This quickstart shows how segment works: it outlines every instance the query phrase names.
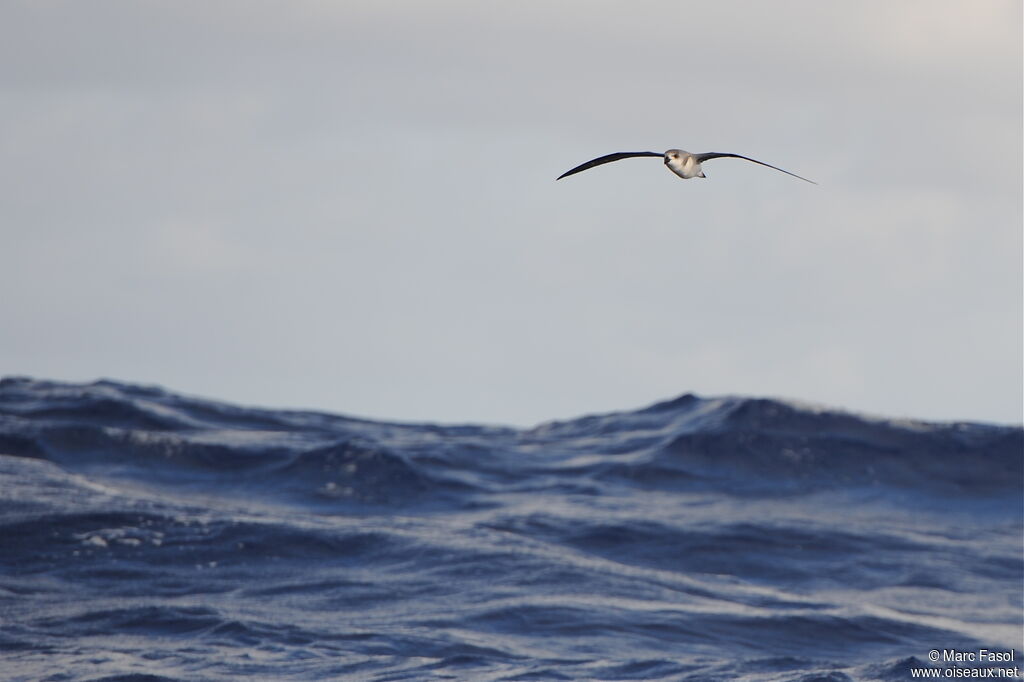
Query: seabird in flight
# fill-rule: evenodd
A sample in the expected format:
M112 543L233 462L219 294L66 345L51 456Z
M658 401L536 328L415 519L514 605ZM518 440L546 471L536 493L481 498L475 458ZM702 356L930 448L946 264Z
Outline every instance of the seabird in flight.
M671 171L683 179L698 178L706 178L702 170L702 163L708 160L718 158L736 158L746 160L787 174L813 184L817 183L785 170L757 160L737 154L712 152L695 154L678 149L670 149L663 153L649 152L620 152L602 156L582 164L564 173L556 179L561 179L597 166L627 158L636 157L663 157L664 163Z

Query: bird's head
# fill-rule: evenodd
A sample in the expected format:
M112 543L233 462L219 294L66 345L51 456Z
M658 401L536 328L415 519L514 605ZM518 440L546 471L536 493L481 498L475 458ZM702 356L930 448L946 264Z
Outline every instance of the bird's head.
M677 149L669 149L663 154L664 162L667 164L671 162L678 162L682 156L682 155L686 153L681 150Z

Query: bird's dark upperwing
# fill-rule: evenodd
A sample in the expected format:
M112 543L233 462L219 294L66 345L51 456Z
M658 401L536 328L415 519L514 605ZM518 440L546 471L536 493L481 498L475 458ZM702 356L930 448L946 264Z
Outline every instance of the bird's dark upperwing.
M627 158L636 157L662 157L663 153L649 152L620 152L603 156L592 160L578 166L564 173L555 180L559 180L566 177L589 169L604 164Z
M707 160L718 158L738 158L759 164L787 174L813 184L818 184L808 179L774 166L751 158L736 154L728 153L703 153L694 155L701 164Z

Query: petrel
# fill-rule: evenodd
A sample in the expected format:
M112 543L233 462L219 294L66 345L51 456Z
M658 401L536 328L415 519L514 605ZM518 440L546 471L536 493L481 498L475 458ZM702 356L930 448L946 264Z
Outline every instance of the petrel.
M618 152L599 157L578 166L559 176L556 180L581 172L600 165L632 157L663 157L664 163L671 171L683 179L702 178L706 177L702 170L702 163L708 160L718 158L736 158L746 160L787 174L813 184L817 183L790 172L755 159L736 154L713 152L695 154L679 149L670 149L663 153L649 152Z

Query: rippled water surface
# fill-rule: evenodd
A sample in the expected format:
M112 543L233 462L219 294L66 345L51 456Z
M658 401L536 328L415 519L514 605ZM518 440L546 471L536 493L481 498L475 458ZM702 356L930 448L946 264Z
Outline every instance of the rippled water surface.
M642 409L520 429L374 422L318 413L253 409L175 395L161 389L108 382L80 385L16 378L0 381L0 674L5 680L551 680L904 680L929 663L929 651L1011 651L1020 667L1022 634L1022 429L1015 427L889 421L767 400L686 396Z

